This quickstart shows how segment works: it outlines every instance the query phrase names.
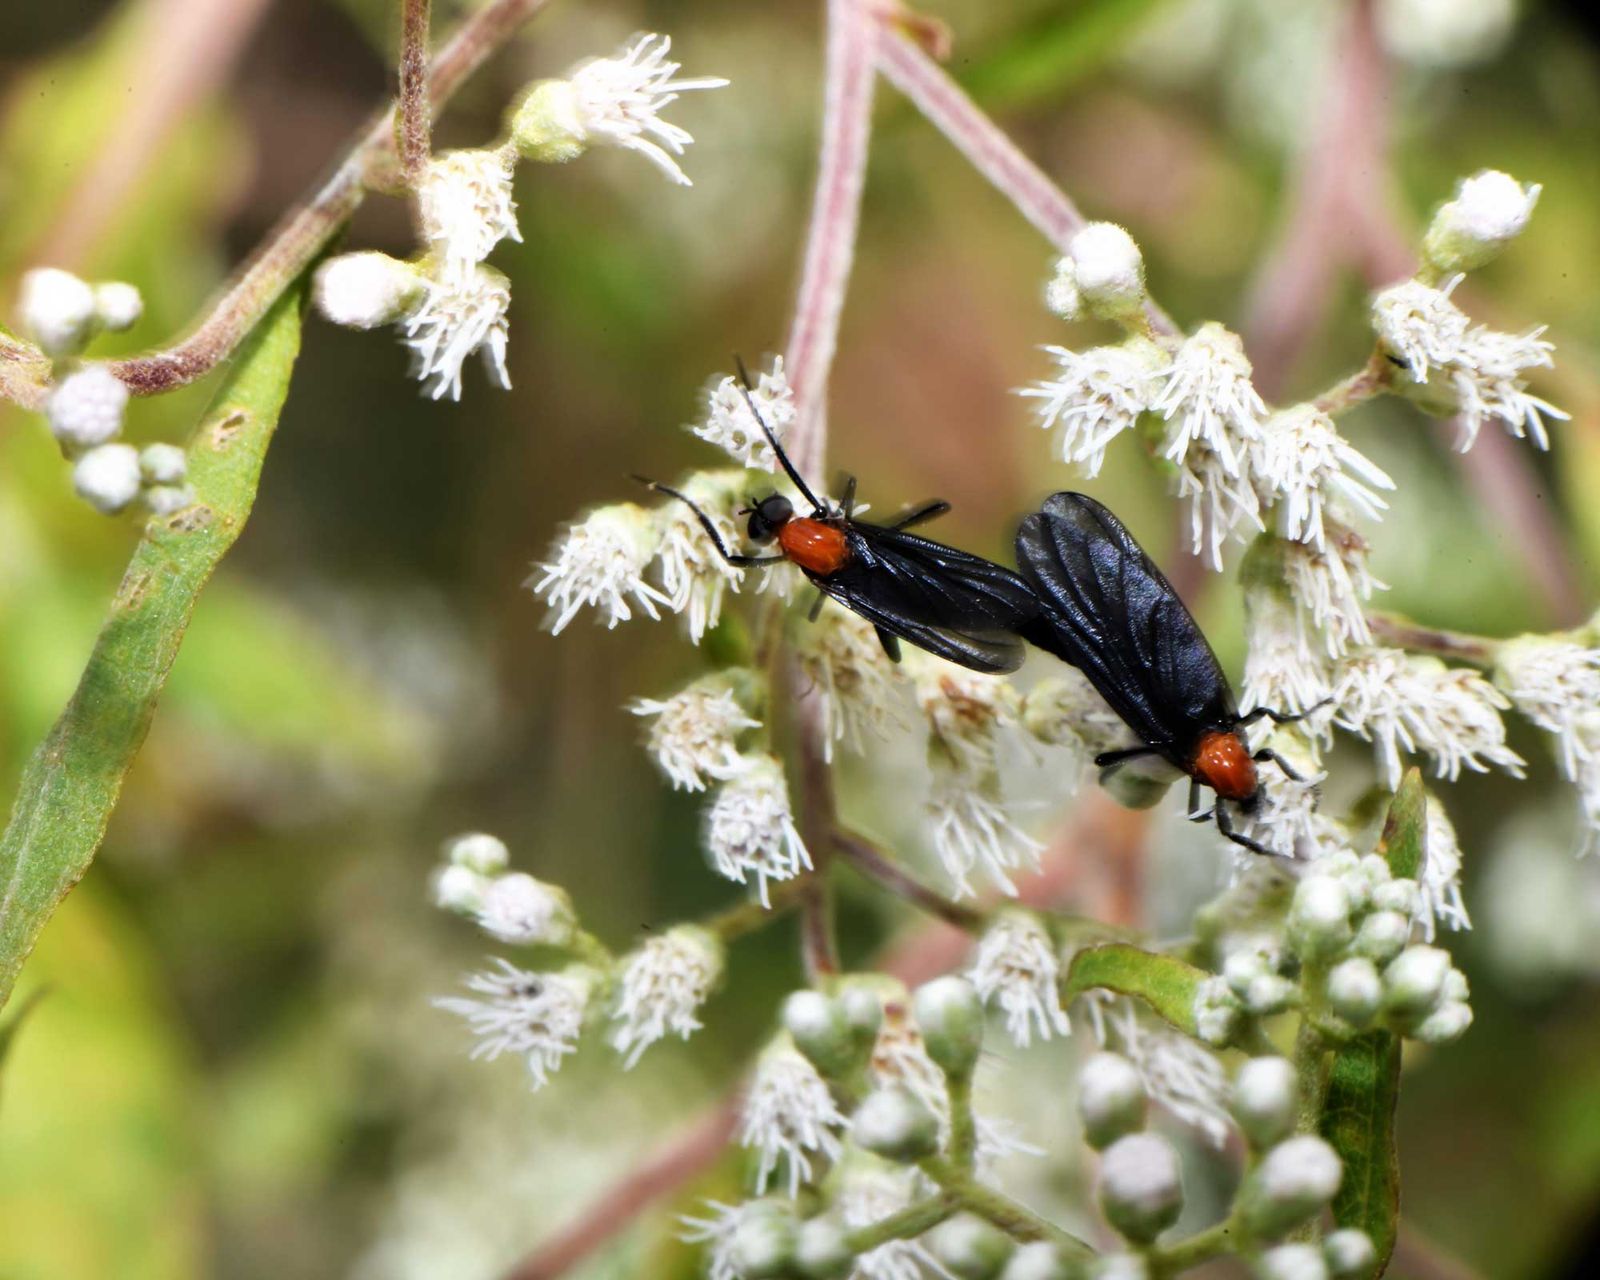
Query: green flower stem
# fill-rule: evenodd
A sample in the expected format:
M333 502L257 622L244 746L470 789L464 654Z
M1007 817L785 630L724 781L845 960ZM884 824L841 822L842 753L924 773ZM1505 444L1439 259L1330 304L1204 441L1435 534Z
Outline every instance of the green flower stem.
M1327 1061L1331 1045L1317 1026L1315 1012L1308 1007L1301 1018L1294 1045L1293 1060L1297 1082L1298 1103L1296 1129L1297 1133L1314 1134L1319 1130L1327 1082ZM1320 989L1323 976L1320 972L1308 973L1303 980L1306 987Z
M286 396L300 341L303 279L281 297L247 342L189 445L189 475L195 502L173 515L148 519L72 699L23 771L9 824L0 840L0 1006L9 998L24 960L56 906L87 871L102 840L126 776L144 740L200 591L242 530L253 507L262 464Z
M1020 1204L982 1184L972 1174L944 1157L934 1156L920 1162L919 1167L965 1209L983 1218L1019 1242L1045 1240L1086 1257L1094 1256L1094 1249L1085 1242L1037 1216Z
M950 1109L950 1128L949 1149L951 1161L959 1168L970 1172L975 1164L976 1141L975 1117L972 1104L972 1076L947 1076L946 1080Z
M1375 348L1367 363L1361 369L1337 383L1313 400L1314 407L1330 416L1337 416L1362 403L1388 390L1388 379L1391 366L1381 348Z
M1227 1254L1240 1252L1245 1240L1245 1232L1240 1217L1236 1214L1187 1238L1168 1245L1152 1248L1147 1255L1150 1280L1161 1280L1165 1277L1178 1275L1206 1261Z
M797 879L783 882L769 887L770 908L765 907L757 900L747 900L702 920L700 925L726 943L750 933L758 931L777 921L800 901L804 882Z
M611 951L599 938L585 930L579 929L575 933L569 949L575 958L604 972L610 972L615 964L615 957Z
M1375 612L1367 616L1375 638L1395 647L1488 668L1495 664L1502 641L1491 638L1425 626L1390 614Z
M854 1254L863 1254L892 1241L910 1239L923 1233L954 1215L961 1206L953 1196L946 1194L917 1202L885 1218L849 1232L845 1238L847 1248Z

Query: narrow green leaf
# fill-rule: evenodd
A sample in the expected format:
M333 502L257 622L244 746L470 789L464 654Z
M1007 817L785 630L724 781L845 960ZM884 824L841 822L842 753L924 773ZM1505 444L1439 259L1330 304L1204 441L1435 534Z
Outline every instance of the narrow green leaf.
M1394 877L1416 879L1421 873L1426 858L1426 797L1420 770L1414 766L1406 772L1389 808L1377 851L1387 859Z
M1126 944L1110 944L1080 951L1074 956L1063 985L1063 1004L1091 989L1102 988L1141 1000L1175 1028L1193 1036L1196 1031L1194 1008L1200 984L1211 975L1173 956L1151 953Z
M1321 1120L1322 1136L1333 1146L1343 1162L1343 1179L1332 1209L1338 1226L1358 1228L1369 1234L1376 1248L1378 1261L1372 1275L1382 1275L1395 1246L1399 1209L1399 1163L1394 1131L1401 1061L1400 1040L1392 1034L1378 1031L1342 1046L1334 1055Z
M22 775L10 823L0 839L0 1006L9 997L23 962L55 908L86 871L102 839L127 772L143 742L199 593L242 529L253 505L263 459L285 397L299 345L302 284L284 294L242 347L224 383L190 443L189 464L196 503L172 516L150 520L132 557L74 695Z

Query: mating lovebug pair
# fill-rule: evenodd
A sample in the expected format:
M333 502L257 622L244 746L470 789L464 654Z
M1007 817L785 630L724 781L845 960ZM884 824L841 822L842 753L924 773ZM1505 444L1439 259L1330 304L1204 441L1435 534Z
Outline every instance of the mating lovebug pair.
M1225 673L1195 620L1159 569L1110 510L1082 493L1058 492L1022 521L1015 544L1021 573L906 531L949 510L942 500L923 503L883 526L853 517L854 478L838 506L819 500L800 476L756 406L741 364L746 401L786 474L813 510L802 516L787 497L775 492L743 509L751 543L777 546L773 554L745 555L729 550L708 515L690 499L665 485L644 483L689 505L724 560L741 568L790 561L826 595L873 623L887 656L898 662L901 639L972 670L999 674L1021 666L1024 640L1077 667L1138 738L1141 745L1100 755L1094 763L1108 769L1142 757L1158 757L1190 778L1190 818L1215 821L1224 837L1258 853L1274 852L1234 829L1224 801L1253 813L1262 798L1257 762L1272 761L1291 778L1299 777L1276 752L1250 750L1242 730L1265 716L1280 724L1301 718L1260 707L1242 715ZM1210 811L1199 812L1201 786L1212 788L1218 800Z

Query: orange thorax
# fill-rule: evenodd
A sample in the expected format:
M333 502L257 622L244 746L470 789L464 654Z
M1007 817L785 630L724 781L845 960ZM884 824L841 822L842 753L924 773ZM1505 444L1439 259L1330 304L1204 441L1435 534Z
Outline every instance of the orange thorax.
M838 526L808 517L798 517L785 522L777 531L777 541L784 556L805 571L821 576L828 576L843 567L849 557L849 547L844 530Z
M1215 790L1219 797L1237 801L1247 800L1255 794L1258 786L1256 765L1243 741L1236 732L1211 731L1205 734L1200 740L1194 755L1190 771L1194 777Z

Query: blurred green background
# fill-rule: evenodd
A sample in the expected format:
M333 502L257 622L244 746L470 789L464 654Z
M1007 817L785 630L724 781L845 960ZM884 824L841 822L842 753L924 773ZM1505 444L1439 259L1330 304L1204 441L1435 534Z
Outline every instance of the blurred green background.
M467 827L500 833L520 867L569 887L591 927L610 942L732 900L699 860L697 799L668 791L641 754L625 700L670 689L702 668L672 622L547 635L522 579L574 511L629 495L626 472L666 474L714 460L686 431L708 376L782 345L814 161L819 4L557 4L465 90L438 125L441 146L486 141L513 90L641 29L668 31L688 74L728 74L733 86L670 109L695 134L685 191L626 153L518 174L523 241L495 253L513 283L509 395L470 372L461 405L420 398L396 342L312 322L251 526L202 604L98 862L45 932L23 989L48 988L0 1072L0 1275L6 1278L494 1277L730 1085L799 970L786 926L743 942L696 1041L653 1050L632 1074L588 1049L535 1097L516 1062L467 1063L463 1029L428 1003L483 958L483 939L426 903L439 840ZM38 261L139 284L147 317L103 353L164 342L332 159L385 91L396 19L382 0L60 0L0 5L0 298ZM1560 366L1539 389L1575 415L1512 483L1555 523L1566 591L1538 590L1525 538L1487 507L1433 426L1400 405L1374 404L1349 421L1352 438L1399 481L1393 511L1373 539L1388 606L1439 624L1498 634L1574 622L1595 604L1600 528L1600 63L1592 6L1470 2L1445 26L1484 28L1447 58L1398 48L1386 100L1397 226L1408 237L1461 175L1492 166L1545 186L1531 230L1459 295L1471 311L1508 329L1548 323ZM1241 323L1319 121L1343 0L950 0L934 8L958 36L951 68L1092 215L1126 223L1146 250L1153 291L1180 320ZM1575 1275L1600 1204L1600 861L1577 861L1573 805L1534 734L1516 727L1530 781L1473 778L1441 789L1463 834L1474 932L1448 940L1472 979L1477 1023L1462 1043L1411 1064L1401 1104L1407 1223L1488 1276ZM1070 479L1011 390L1046 371L1036 344L1064 337L1039 302L1049 247L885 86L832 402L833 456L885 508L935 493L956 504L940 536L999 556L1018 513ZM0 406L0 776L8 789L73 686L134 534L78 503L41 419ZM1069 1201L1080 1188L1063 1086L1071 1049L1010 1054L1007 1107L1061 1140L1018 1176L1035 1203ZM1313 392L1365 358L1364 281L1344 270L1315 304L1324 316L1280 386ZM1170 922L1217 885L1215 850L1168 815L1153 830L1148 916ZM1157 546L1172 542L1179 512L1133 449L1122 449L1093 488ZM585 1277L691 1274L668 1215L656 1212L585 1266ZM849 811L866 825L892 825L887 798L916 767L915 743L843 761ZM202 386L132 407L132 439L181 438L208 395ZM403 207L373 198L346 243L409 252ZM846 950L859 961L901 921L865 894L848 902ZM1236 594L1224 583L1203 593L1202 615L1234 672L1241 662ZM1035 775L1021 780L1047 832L1063 802ZM736 1195L736 1160L689 1191ZM440 0L440 30L463 8Z

